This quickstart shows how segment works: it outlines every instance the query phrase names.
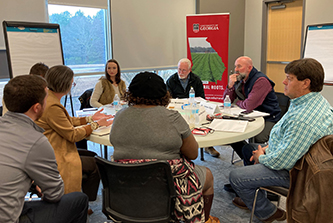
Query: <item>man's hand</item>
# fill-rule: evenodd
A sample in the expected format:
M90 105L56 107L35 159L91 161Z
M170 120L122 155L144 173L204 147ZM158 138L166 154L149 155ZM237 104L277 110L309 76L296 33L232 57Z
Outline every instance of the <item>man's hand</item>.
M236 73L231 75L230 74L229 79L228 88L232 88L234 85L236 81L237 83L237 76L241 74L238 74Z
M259 157L260 155L264 155L265 153L265 151L268 147L268 145L264 147L262 147L259 145L257 150L253 151L253 155L250 159L250 161L254 161L254 164L258 164L259 162Z
M42 192L39 186L36 185L37 196L40 198L43 196Z
M115 117L112 115L106 115L102 113L100 113L104 110L103 108L95 113L94 114L92 117L93 121L99 120L104 118L109 119Z

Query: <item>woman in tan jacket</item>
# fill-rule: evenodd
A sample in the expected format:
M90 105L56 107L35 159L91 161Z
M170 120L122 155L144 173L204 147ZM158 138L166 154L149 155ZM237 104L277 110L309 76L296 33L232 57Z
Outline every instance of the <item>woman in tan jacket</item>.
M108 126L112 124L112 120L107 120L113 117L112 116L103 114L99 111L92 116L79 118L70 116L63 105L60 103L60 99L70 91L73 81L74 73L68 66L61 65L50 68L45 77L48 83L49 92L46 107L42 117L38 120L36 122L39 126L45 129L44 135L48 138L54 150L60 174L64 182L65 188L65 194L76 191L81 191L82 173L82 165L84 167L85 163L83 161L81 167L81 160L77 149L75 143L89 136L92 132L100 126ZM99 179L98 180L96 194L98 189Z
M124 81L121 78L121 72L119 64L115 59L112 59L108 60L105 66L105 77L100 78L99 82L96 85L92 94L90 101L90 105L93 107L100 107L103 105L112 103L114 99L115 94L118 94L119 98L122 98L126 90L126 86Z

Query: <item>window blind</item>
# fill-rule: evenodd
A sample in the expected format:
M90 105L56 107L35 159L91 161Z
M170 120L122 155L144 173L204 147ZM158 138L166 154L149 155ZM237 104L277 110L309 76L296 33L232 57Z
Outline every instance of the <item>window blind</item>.
M186 34L186 14L195 14L195 0L138 0L110 0L112 32L112 44L113 58L119 62L122 70L155 69L174 68L180 59L187 56L186 51L187 47Z
M76 6L86 7L97 8L107 9L108 7L108 0L71 0L49 0L48 3L51 4L63 5Z

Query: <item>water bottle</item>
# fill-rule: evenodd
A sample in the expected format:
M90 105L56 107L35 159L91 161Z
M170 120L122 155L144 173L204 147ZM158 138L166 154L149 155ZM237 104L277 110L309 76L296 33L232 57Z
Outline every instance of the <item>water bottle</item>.
M195 92L193 88L194 87L191 87L189 93L189 104L191 105L195 103Z
M224 100L224 113L227 114L231 114L231 101L229 97L229 95L226 95L225 99Z
M120 99L118 95L119 94L115 94L113 101L113 104L115 111L116 112L120 110Z
M195 127L200 127L199 111L199 107L195 102L192 107L192 111L194 111Z

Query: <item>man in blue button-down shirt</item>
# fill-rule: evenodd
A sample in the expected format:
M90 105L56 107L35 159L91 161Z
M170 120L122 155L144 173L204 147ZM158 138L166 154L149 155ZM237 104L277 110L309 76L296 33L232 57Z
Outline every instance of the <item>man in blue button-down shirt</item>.
M244 209L252 209L253 201L256 189L261 186L280 186L289 188L289 171L295 164L309 149L316 141L325 136L333 134L333 109L327 101L320 93L323 87L324 77L324 71L320 63L314 59L306 58L293 61L285 67L286 79L282 82L285 86L283 93L291 99L289 110L273 128L271 131L268 145L263 147L259 145L251 144L243 147L244 160L245 166L235 170L230 173L230 181L233 188L239 196L234 199L233 203L237 206ZM271 222L275 220L281 221L286 219L286 213L282 210L278 208L267 199L263 190L258 193L255 211L255 215L264 222Z

